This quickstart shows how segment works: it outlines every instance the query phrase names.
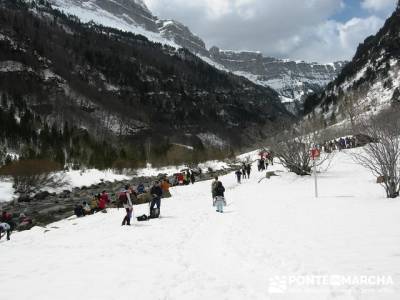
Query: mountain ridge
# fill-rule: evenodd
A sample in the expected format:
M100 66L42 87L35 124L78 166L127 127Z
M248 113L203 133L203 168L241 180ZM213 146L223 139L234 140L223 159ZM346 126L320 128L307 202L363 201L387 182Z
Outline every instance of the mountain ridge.
M150 15L150 21L143 26L152 28L147 33L141 24L141 17L137 23L129 19L135 19L135 6L126 6L127 0L95 0L85 1L85 3L92 3L96 5L83 7L74 0L51 0L50 2L58 8L67 13L75 14L85 22L89 22L92 18L97 23L145 35L151 40L177 47L183 47L202 58L215 67L243 76L261 86L271 86L282 96L283 102L294 102L290 105L300 107L306 95L320 91L328 82L332 81L346 62L335 62L336 68L329 68L329 64L303 63L304 68L299 69L293 61L287 61L283 65L280 61L286 61L272 58L265 57L260 53L259 65L254 68L254 63L248 60L248 54L257 52L235 51L237 59L244 62L234 66L222 58L229 52L213 46L209 50L201 38L191 32L189 28L178 21L158 19L146 8ZM123 24L124 18L114 9L110 8L109 2L118 3L126 9L131 8L130 18L125 18L128 23ZM320 66L318 73L311 71L314 65ZM263 62L271 59L276 62L270 62L269 67Z

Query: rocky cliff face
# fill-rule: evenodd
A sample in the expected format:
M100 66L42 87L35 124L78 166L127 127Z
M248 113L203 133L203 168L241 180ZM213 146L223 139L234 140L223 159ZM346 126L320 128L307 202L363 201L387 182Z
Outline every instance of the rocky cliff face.
M206 48L204 41L200 38L192 33L189 28L178 22L173 20L158 20L157 22L159 31L163 37L169 40L173 41L177 44L189 50L193 53L208 57L209 53Z
M350 63L346 65L340 73L335 81L328 85L326 89L318 95L310 97L305 101L305 113L308 114L314 112L315 115L322 116L327 123L333 123L342 119L355 118L366 113L376 113L383 109L400 102L400 66L399 62L400 56L400 2L396 10L376 35L368 37L358 48L354 57Z
M239 75L249 77L260 85L273 87L281 96L284 102L289 102L296 100L301 102L306 95L319 91L337 76L345 64L345 62L337 62L330 64L307 63L303 61L299 62L287 60L282 60L270 57L264 57L260 52L245 52L225 51L214 47L210 49L212 59Z

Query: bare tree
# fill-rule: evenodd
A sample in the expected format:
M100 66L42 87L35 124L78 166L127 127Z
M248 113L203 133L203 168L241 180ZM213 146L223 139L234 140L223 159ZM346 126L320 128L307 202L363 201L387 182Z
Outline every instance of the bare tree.
M310 156L310 150L315 147L318 147L322 150L321 147L324 141L321 131L315 131L312 126L313 125L304 123L289 130L284 131L269 142L269 148L280 161L284 167L285 167L296 174L302 176L311 174L312 160ZM334 153L329 153L321 151L321 155L316 165L319 166L327 161L332 159Z
M379 116L373 116L367 121L363 121L360 127L360 132L372 138L373 142L366 145L359 153L353 154L355 161L371 171L378 178L378 182L384 187L388 198L395 198L399 196L400 174L399 172L400 168L400 111L394 109L382 112Z

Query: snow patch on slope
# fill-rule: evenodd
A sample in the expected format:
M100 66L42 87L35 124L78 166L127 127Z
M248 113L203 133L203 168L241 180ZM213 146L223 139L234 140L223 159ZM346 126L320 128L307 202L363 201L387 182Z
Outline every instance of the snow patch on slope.
M125 20L99 7L90 1L82 3L82 6L77 5L73 0L53 0L53 7L58 9L67 14L73 15L79 18L84 23L94 22L94 23L128 32L142 35L146 37L151 41L157 43L165 44L175 48L180 48L180 46L169 40L162 37L159 33L146 30L138 24L135 24L133 20L130 24Z

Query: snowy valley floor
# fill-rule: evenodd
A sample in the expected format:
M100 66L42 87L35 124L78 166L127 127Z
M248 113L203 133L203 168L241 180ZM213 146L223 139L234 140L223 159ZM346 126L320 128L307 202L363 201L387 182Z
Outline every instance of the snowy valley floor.
M343 152L336 156L330 171L320 174L320 199L313 198L313 179L309 177L302 178L286 172L258 183L262 174L253 170L252 178L238 185L233 174L220 178L225 186L228 205L224 214L218 214L211 205L210 182L202 182L194 185L172 189L173 198L162 201L161 219L138 223L131 227L120 227L125 212L121 209L80 219L69 219L29 231L13 234L10 242L0 240L0 299L49 299L53 300L74 299L96 300L107 299L316 299L400 299L400 199L384 199L384 191L367 171L357 165ZM313 276L390 276L395 284L386 286L326 285L299 286L289 280ZM147 213L148 206L135 207L135 216ZM279 165L272 168L280 170Z

